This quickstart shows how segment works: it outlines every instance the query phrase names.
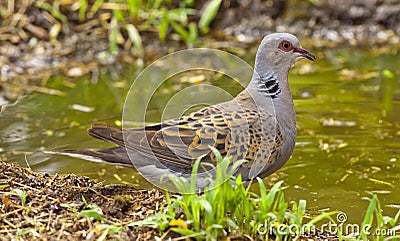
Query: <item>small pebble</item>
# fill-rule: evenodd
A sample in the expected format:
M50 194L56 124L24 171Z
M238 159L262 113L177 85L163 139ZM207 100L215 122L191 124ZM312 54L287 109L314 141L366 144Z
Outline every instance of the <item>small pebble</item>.
M84 73L84 71L79 67L74 67L70 69L69 69L67 73L68 76L71 77L79 77L83 75Z

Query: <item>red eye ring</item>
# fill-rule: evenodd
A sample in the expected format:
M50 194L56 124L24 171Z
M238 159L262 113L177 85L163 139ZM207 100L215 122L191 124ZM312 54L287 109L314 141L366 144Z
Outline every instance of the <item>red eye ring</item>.
M279 45L279 49L283 50L283 51L287 52L293 49L293 47L292 43L286 40L283 40Z

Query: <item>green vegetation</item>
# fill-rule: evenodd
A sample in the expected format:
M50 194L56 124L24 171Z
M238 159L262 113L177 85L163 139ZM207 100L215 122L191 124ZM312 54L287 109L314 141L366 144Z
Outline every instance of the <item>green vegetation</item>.
M73 203L69 204L64 203L60 204L60 206L65 207L69 209L75 214L77 218L84 216L86 216L92 221L96 220L106 222L112 223L112 222L103 217L103 213L100 207L96 204L88 203L84 197L83 195L82 197L82 201L84 204L84 208L81 212L77 212L77 204Z
M383 209L382 209L377 195L369 192L368 193L372 197L365 197L362 199L369 201L369 204L367 209L363 221L360 226L354 226L350 228L349 227L339 226L337 230L340 240L367 240L382 241L396 240L400 239L400 208L397 213L394 217L392 217L383 215ZM354 233L349 233L350 229L352 231L357 231ZM347 234L342 233L346 232Z
M78 218L82 216L86 216L90 218L92 220L97 220L107 222L112 222L102 217L103 213L100 207L96 204L89 204L83 196L82 195L82 200L85 205L85 210L80 211L77 216Z
M70 35L71 31L86 31L90 30L108 38L110 52L115 54L119 46L128 47L135 55L143 56L142 38L141 34L145 32L150 33L154 32L158 34L161 41L172 39L185 42L189 46L193 46L198 42L199 32L203 34L208 32L209 26L215 17L221 4L222 0L216 0L207 5L201 14L194 8L195 0L181 0L177 3L172 1L152 0L145 1L139 0L97 0L93 1L85 0L44 0L34 1L24 0L20 1L9 0L6 5L0 5L0 20L3 33L8 33L0 40L8 40L12 42L27 41L33 36L42 39L48 39L56 44L61 35ZM34 19L39 15L42 20Z
M315 223L329 217L337 212L323 213L305 223L306 201L301 199L298 203L293 202L289 209L289 204L284 199L282 181L275 184L268 193L262 180L257 178L260 195L250 191L250 187L245 185L240 176L233 179L232 174L243 161L231 163L229 158L222 158L218 151L212 150L217 158L216 179L210 179L210 186L204 190L204 194L196 194L195 182L200 159L196 161L191 180L170 176L171 180L183 195L172 198L167 194L167 208L156 215L141 222L137 222L130 224L140 226L145 225L155 226L164 231L169 227L167 233L172 231L188 237L193 237L197 239L216 240L228 235L233 236L247 235L264 239L274 238L278 240L290 240L294 237L298 238L301 233L301 227L308 227L310 232ZM184 214L177 217L178 213Z
M341 233L343 227L335 223L331 216L339 212L327 212L312 218L306 217L306 201L292 202L290 206L284 199L282 181L278 182L267 192L262 179L256 178L259 186L259 195L250 191L239 176L233 179L231 175L234 171L243 161L236 162L230 166L230 158L222 158L218 151L214 150L218 163L215 180L210 179L210 186L201 194L196 194L195 184L197 175L193 175L190 181L185 179L171 176L171 180L183 195L171 197L167 194L167 205L166 209L142 221L129 224L131 226L142 226L155 227L162 231L164 238L170 231L199 240L217 240L227 236L241 236L246 235L264 240L298 240L302 236L317 237L317 224L328 222L335 227L329 235L338 235L340 240L395 240L400 238L395 232L400 230L399 220L400 216L400 211L393 217L383 216L377 195L370 193L373 198L364 198L370 202L363 222L360 227L371 227L364 229L360 229L360 233L346 234ZM199 160L197 160L192 174L196 174L199 166ZM382 235L377 235L376 230L386 230ZM372 223L375 216L376 224Z
M27 199L27 195L26 191L22 191L21 189L13 189L13 192L18 195L19 198L21 202L21 206L25 206L26 201Z
M124 226L121 225L111 221L103 217L104 215L103 211L102 210L97 204L93 203L88 203L84 197L83 195L82 197L82 201L84 204L84 208L79 213L77 210L77 205L73 203L71 204L60 204L60 206L65 207L69 209L75 214L76 218L85 217L89 218L92 222L96 221L100 221L103 223L100 223L96 224L94 229L90 230L90 233L88 237L90 237L94 234L96 233L103 232L103 235L114 234L120 232L121 230Z
M376 240L393 240L400 239L400 234L394 234L400 230L400 208L395 217L385 216L383 215L383 211L381 207L380 203L376 194L369 193L373 198L365 197L364 199L370 202L365 216L363 222L361 226L367 228L362 228L358 240L366 240L370 234L378 234L376 231L388 233L390 236L386 237L382 237L378 236ZM375 216L376 222L374 229L373 227L373 222Z

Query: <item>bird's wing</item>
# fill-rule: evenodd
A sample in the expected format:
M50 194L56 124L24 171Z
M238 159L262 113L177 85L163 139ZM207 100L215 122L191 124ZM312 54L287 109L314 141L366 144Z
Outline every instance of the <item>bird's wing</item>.
M282 136L278 125L276 125L276 120L272 115L267 118L263 118L263 123L257 122L253 124L253 128L251 128L255 131L251 134L251 141L252 143L245 159L250 161L241 167L241 170L238 170L248 179L252 179L258 176L268 170L275 159L280 150L282 143Z
M159 130L146 130L146 138L142 138L138 143L137 138L137 132L126 132L125 139L125 145L137 151L143 151L143 147L148 143L149 147L146 154L153 154L162 162L182 168L191 170L192 167L197 157L204 156L201 161L216 164L215 156L211 151L209 147L213 147L219 150L222 155L233 155L237 160L242 153L242 158L246 155L239 151L246 149L240 146L247 146L249 142L249 138L244 137L248 131L249 127L255 120L258 116L244 111L233 111L225 112L212 107L208 107L199 111L183 117L175 121L170 121L160 125Z
M179 169L184 169L191 170L195 160L199 157L205 155L201 161L215 164L215 157L208 146L214 147L220 151L222 155L227 155L232 156L236 159L244 159L249 148L251 126L259 117L256 111L242 110L233 110L225 111L221 108L210 106L186 116L141 129L127 129L122 131L119 129L103 125L95 125L88 131L91 136L112 142L120 146L124 146L128 151L140 152L145 155L150 155L154 156L161 162Z

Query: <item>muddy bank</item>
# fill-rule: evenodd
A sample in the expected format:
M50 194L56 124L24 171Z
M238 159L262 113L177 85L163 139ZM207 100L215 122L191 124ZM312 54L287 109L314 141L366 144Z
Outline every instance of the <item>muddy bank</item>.
M81 214L95 210L95 204L99 209L102 217L108 220L101 223L111 224L122 227L119 232L107 237L122 240L152 240L159 235L157 230L145 228L127 227L128 223L140 220L158 212L165 204L165 195L157 190L139 190L128 186L116 185L105 185L93 181L86 177L73 175L61 176L56 175L40 174L13 164L0 162L0 240L9 240L13 239L24 240L92 240L96 239L107 233L107 227L101 226L99 221L92 220L87 216Z

